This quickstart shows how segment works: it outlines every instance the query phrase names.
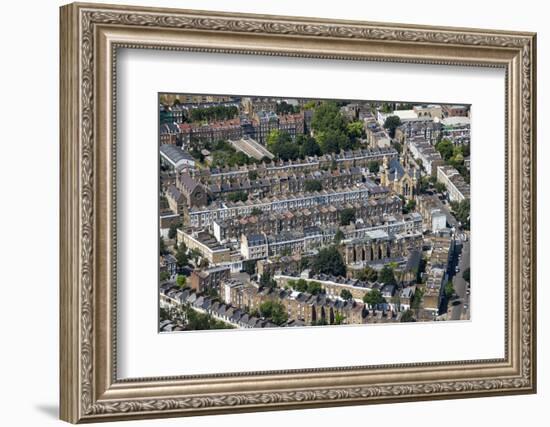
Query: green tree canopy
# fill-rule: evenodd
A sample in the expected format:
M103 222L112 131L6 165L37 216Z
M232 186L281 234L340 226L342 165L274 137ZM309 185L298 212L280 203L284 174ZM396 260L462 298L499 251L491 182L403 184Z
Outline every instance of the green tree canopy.
M260 277L260 285L264 287L268 287L271 288L276 287L277 284L270 273L266 272L264 272Z
M378 276L379 283L380 282L386 284L397 284L394 272L394 269L389 265L384 265Z
M353 298L353 297L350 291L346 289L343 289L340 294L340 297L345 300L352 300Z
M386 302L385 298L381 294L380 290L376 289L372 289L371 291L366 294L363 298L363 302L371 307L375 305L384 303Z
M446 139L443 139L435 145L436 150L438 150L444 160L447 161L453 156L454 150L454 146L452 142Z
M346 132L346 122L344 116L342 115L338 106L334 101L324 101L317 107L315 109L312 119L311 126L315 132L325 132L329 130L335 130L341 132Z
M407 310L403 312L400 318L400 322L415 322L414 313L409 309L407 309Z
M299 112L299 107L289 104L285 101L281 101L283 102L277 103L276 109L276 113L279 114L291 114Z
M250 170L248 173L248 178L252 181L256 180L258 177L258 172L254 170Z
M177 285L181 288L185 287L186 283L186 277L183 275L178 275L176 279L176 281Z
M445 296L447 299L451 298L455 291L455 290L451 281L448 281L445 286L444 288L444 292Z
M180 224L176 223L175 223L170 226L168 236L171 239L175 239L177 235L177 230Z
M436 182L434 185L435 190L440 193L442 193L446 191L446 187L443 183L439 182Z
M346 208L341 211L340 216L340 224L344 226L349 225L350 223L355 221L356 217L355 209L351 208Z
M251 215L256 216L257 216L261 215L263 211L259 208L258 207L254 207L251 212Z
M226 120L231 119L237 116L239 112L238 108L235 106L231 106L217 105L212 107L202 108L196 108L191 110L189 114L190 121L203 121L222 120Z
M320 146L321 150L323 154L337 153L341 150L346 150L351 148L350 141L348 137L344 132L334 129L328 129L328 130L319 132L317 135L317 140Z
M354 121L347 124L347 133L351 140L355 141L358 139L363 137L365 133L364 129L364 125L362 121Z
M378 272L370 266L366 266L364 270L359 273L358 276L359 280L362 280L370 282L376 282L378 279Z
M291 137L287 132L278 130L272 130L269 134L267 140L267 146L268 150L274 154L278 158L285 161L297 159L300 154L300 149L299 145L292 141Z
M229 194L227 197L228 200L234 202L241 201L245 202L244 201L248 200L248 193L242 190L240 190Z
M380 162L375 160L368 162L368 166L369 172L373 173L377 173L379 170L380 166Z
M255 274L256 274L256 261L254 260L246 260L244 261L243 262L243 271L247 273L251 276Z
M324 288L322 287L321 283L320 283L316 281L309 281L307 285L307 292L313 295L322 294L326 293L325 292Z
M336 233L335 232L334 240L335 244L339 244L345 237L344 232L343 234L342 230L338 229Z
M318 192L322 190L322 182L314 179L306 179L304 183L304 190L307 192Z
M284 305L278 302L270 301L264 301L260 306L260 312L261 316L267 318L271 318L272 322L278 325L284 324L288 319L288 315L285 309Z
M321 155L321 148L317 142L314 138L308 136L306 140L301 144L300 149L300 154L302 157L311 156L317 156Z
M455 202L451 205L454 213L458 221L460 221L462 225L465 229L470 229L470 199L465 199L458 203Z
M346 272L346 267L339 251L335 246L329 246L321 249L315 257L313 258L311 266L312 271L316 274L324 273L325 274L331 274L335 276L344 276Z
M399 117L394 115L391 115L386 118L383 127L388 130L388 132L391 138L394 138L397 127L401 125L401 121Z

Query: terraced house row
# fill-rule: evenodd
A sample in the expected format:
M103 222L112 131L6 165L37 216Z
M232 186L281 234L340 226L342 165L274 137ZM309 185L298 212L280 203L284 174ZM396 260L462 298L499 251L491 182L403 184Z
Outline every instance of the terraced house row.
M305 172L290 173L285 171L280 171L276 174L251 180L247 175L236 177L227 177L220 179L215 179L214 183L207 186L208 190L214 199L224 199L229 195L238 192L244 192L255 197L263 197L274 194L279 194L289 192L300 192L307 191L307 185L314 181L318 182L323 189L348 187L363 181L363 175L360 169L355 167L345 169L329 170L320 170Z
M297 292L290 289L259 287L253 284L244 283L237 280L232 280L221 283L225 303L249 313L253 313L259 310L262 303L269 301L282 304L288 316L289 321L298 321L305 325L309 325L321 322L328 324L334 324L338 315L342 324L361 324L368 314L368 310L364 303L354 301L347 301L337 298L332 298L325 294L312 295L306 292Z
M285 161L280 160L269 163L264 163L230 167L218 168L206 168L189 170L195 180L204 184L219 183L230 177L247 177L252 171L259 177L274 176L282 171L290 173L296 173L313 171L334 168L341 169L355 167L363 168L368 167L370 162L374 161L381 162L386 158L391 159L398 157L398 152L392 148L367 148L361 149L344 151L317 156L312 156L301 159Z
M366 184L362 184L357 186L330 190L324 190L316 192L301 193L297 193L252 200L244 202L226 202L216 201L206 206L197 206L185 210L185 215L186 223L192 227L199 228L210 227L215 220L224 220L249 215L256 211L267 212L283 212L288 210L292 210L326 205L363 202L369 199L372 187Z
M259 233L241 234L240 241L240 251L245 260L310 253L324 245L329 245L333 243L338 232L342 232L342 251L346 263L352 267L363 266L373 261L390 261L408 256L411 252L420 248L422 244L422 220L419 214L413 213L398 219L391 214L379 219L379 224L352 224L342 227L335 225L328 225L305 227L301 230L285 230L275 233Z
M353 210L354 216L368 222L375 220L381 221L385 214L400 214L402 206L402 200L396 196L387 196L362 202L324 205L277 212L263 212L258 215L247 215L240 217L223 220L215 220L212 225L212 231L218 242L238 238L242 234L262 233L273 234L289 231L300 231L305 228L318 225L329 226L341 224L342 213Z
M285 131L293 138L299 134L304 134L304 113L277 115L276 113L268 111L262 111L253 114L251 118L245 117L239 117L227 120L213 121L206 123L198 122L178 124L176 134L180 142L186 147L195 143L213 143L222 140L236 140L245 137L252 138L265 145L267 137L271 131L276 130Z

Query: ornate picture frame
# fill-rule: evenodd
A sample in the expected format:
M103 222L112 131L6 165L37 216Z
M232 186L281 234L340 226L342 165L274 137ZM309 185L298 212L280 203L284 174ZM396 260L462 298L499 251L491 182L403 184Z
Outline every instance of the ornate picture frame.
M346 21L76 3L61 7L60 68L61 201L60 208L60 348L61 418L71 423L287 409L513 394L536 392L536 34L530 33ZM501 359L335 368L123 380L117 380L116 343L116 179L116 150L115 67L118 48L151 49L353 60L369 60L423 64L463 65L504 68L506 75L506 210L505 214L506 292L505 358Z

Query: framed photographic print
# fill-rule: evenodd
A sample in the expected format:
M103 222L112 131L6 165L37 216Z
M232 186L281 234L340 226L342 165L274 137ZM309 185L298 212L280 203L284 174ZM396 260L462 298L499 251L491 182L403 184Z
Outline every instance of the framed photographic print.
M61 7L61 418L72 423L84 422L527 393L536 391L536 248L535 117L536 51L534 34L514 32L86 4L73 4Z

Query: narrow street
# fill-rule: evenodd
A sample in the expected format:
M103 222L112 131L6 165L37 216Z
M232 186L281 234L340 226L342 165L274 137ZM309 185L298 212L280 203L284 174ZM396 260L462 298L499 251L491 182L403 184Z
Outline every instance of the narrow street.
M452 302L458 301L459 303L455 305L451 305L451 311L450 320L459 320L463 318L469 319L470 305L470 295L467 294L468 283L463 279L462 275L465 270L470 267L470 242L468 241L462 243L461 258L458 264L459 270L453 277L453 286L459 298ZM453 261L453 269L457 263L458 253L457 253Z

